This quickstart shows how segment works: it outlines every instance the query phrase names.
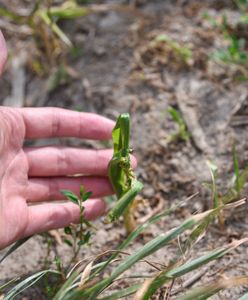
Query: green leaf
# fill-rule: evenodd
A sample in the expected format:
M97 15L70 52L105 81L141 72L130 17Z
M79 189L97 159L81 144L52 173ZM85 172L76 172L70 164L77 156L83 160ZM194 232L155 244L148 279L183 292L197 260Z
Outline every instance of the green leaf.
M211 174L212 180L212 192L213 204L213 208L217 208L218 207L220 203L218 193L216 181L218 176L218 167L214 163L209 160L207 160L207 164L209 168Z
M232 150L233 162L234 169L235 181L235 188L238 194L240 194L241 189L240 174L239 164L237 155L236 146L234 142Z
M122 113L118 118L115 126L112 132L112 136L114 145L114 154L117 154L120 150L125 149L128 151L129 151L129 147L130 127L130 117L128 113Z
M22 239L18 241L12 246L10 248L3 256L3 257L0 258L0 263L8 256L17 249L21 246L33 236L29 236L31 237L27 237Z
M78 246L81 246L87 244L89 241L91 236L91 232L88 231L84 236L82 240L78 241Z
M68 4L66 7L60 6L62 7L57 7L55 6L50 8L49 11L49 15L60 19L72 19L85 16L90 12L90 11L91 10L83 6L73 5L68 6Z
M80 185L80 198L82 199L84 195L85 192L84 187L83 185Z
M70 240L66 239L64 239L64 242L71 247L73 246L72 242Z
M18 277L13 279L12 279L9 281L0 286L0 292L7 288L9 286L16 282L21 278ZM1 297L1 293L0 295Z
M70 227L68 226L69 227L65 227L64 230L65 234L70 235L72 235L72 231Z
M106 220L108 222L112 222L116 220L122 215L125 210L130 204L134 199L138 193L142 190L143 186L144 185L140 182L136 180L133 184L131 189L129 190L119 199L114 207L109 213Z
M61 190L61 193L67 197L68 199L69 200L78 205L79 205L79 200L77 196L78 195L76 195L72 192L68 190Z
M137 284L135 284L130 287L122 289L121 290L110 295L105 297L98 298L96 299L103 300L114 300L129 296L135 293L141 286L141 284L139 283Z
M157 222L162 218L168 216L169 214L185 204L185 201L180 201L182 202L176 203L170 207L170 208L163 211L159 214L155 215L148 219L148 221L143 224L139 225L133 232L129 234L127 238L123 241L117 249L118 250L120 251L124 249L129 245L143 232L147 229L149 228L149 226ZM111 261L118 256L119 252L117 251L116 253L112 254L110 258L105 262L101 268L97 270L98 273L104 270Z
M39 15L46 25L48 25L55 34L69 47L72 47L72 44L70 40L66 35L59 27L50 17L46 11L43 10L38 12Z
M77 279L79 276L79 272L77 270L70 275L70 276L62 286L55 296L53 300L70 300L68 299L72 300L74 299L69 296L70 298L67 297L68 294L72 288L73 284Z
M170 115L172 119L176 122L179 128L177 133L173 134L172 136L172 140L178 139L179 138L185 141L188 141L190 137L190 135L188 131L187 132L187 127L185 122L180 113L174 108L170 106L167 109L167 111Z
M85 200L89 199L92 194L92 192L90 191L85 193L84 194L82 198L82 201L87 201Z

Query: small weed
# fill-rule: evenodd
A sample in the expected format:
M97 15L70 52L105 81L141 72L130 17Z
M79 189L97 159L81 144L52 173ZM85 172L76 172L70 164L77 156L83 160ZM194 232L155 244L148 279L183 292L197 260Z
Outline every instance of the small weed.
M213 209L217 209L218 208L222 205L222 200L220 196L219 198L219 192L216 181L217 181L218 177L218 167L212 162L208 160L207 163L208 166L211 174L212 183L210 184L212 193L212 197ZM220 228L223 229L224 229L224 221L225 223L224 217L222 211L220 211L218 215L218 219Z
M233 35L227 35L226 38L227 40L229 45L228 45L227 49L221 49L217 50L212 54L212 58L218 62L222 62L226 64L231 64L243 66L248 68L248 53L246 49L245 48L245 40L241 38L240 39Z
M93 225L85 219L83 214L84 212L84 208L83 203L89 198L92 193L90 192L85 192L84 188L82 185L80 188L80 195L79 197L72 192L67 190L63 190L61 191L67 198L69 200L75 204L79 206L80 212L79 220L79 224L70 224L72 225L64 228L64 232L66 236L64 239L64 242L71 247L72 247L73 251L73 256L71 262L74 262L76 259L80 250L83 245L89 244L90 238L92 234L91 230L89 230L93 228Z
M177 42L167 35L163 34L159 34L155 39L155 42L158 43L166 43L169 48L174 52L176 56L180 57L185 64L190 64L191 60L192 62L193 55L191 49L186 45L182 45Z
M54 90L60 86L68 83L71 77L68 72L64 64L62 62L58 67L51 81L49 90L52 91Z
M237 153L235 144L233 144L232 154L233 166L233 174L231 180L231 185L225 192L221 192L221 187L217 183L218 178L219 180L218 168L213 162L207 161L208 166L211 174L212 182L210 183L203 183L204 186L211 190L212 194L212 198L213 208L216 209L222 205L230 203L239 200L242 196L242 192L244 188L248 178L248 165L244 170L240 170L239 165ZM219 219L219 224L222 229L224 228L224 217L221 211L218 217Z
M190 139L190 135L187 129L187 126L184 120L179 112L174 108L170 106L167 109L167 111L173 120L177 125L178 127L178 131L170 136L169 140L171 141L180 140L187 141Z
M246 1L235 1L239 8L241 12L241 16L238 22L234 25L230 24L226 15L222 15L221 21L218 21L208 15L207 11L203 17L209 21L215 29L219 30L227 44L226 48L221 48L214 51L209 57L214 60L221 65L230 66L241 75L236 76L235 74L235 78L239 80L246 80L248 76L248 62L247 39L239 35L238 27L243 23L247 22L247 15L244 11L244 5L248 5Z
M235 3L240 11L244 12L247 11L248 5L248 1L246 0L234 0Z

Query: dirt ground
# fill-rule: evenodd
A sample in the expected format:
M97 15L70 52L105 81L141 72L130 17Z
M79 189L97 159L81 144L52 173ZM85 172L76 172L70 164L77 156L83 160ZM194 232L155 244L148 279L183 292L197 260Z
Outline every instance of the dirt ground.
M58 65L50 60L50 76L37 76L29 66L32 58L33 41L22 34L3 27L8 44L10 58L4 76L0 83L0 105L19 105L12 99L15 94L15 76L19 76L19 104L26 106L51 106L82 110L97 113L115 119L121 112L130 112L132 119L132 147L139 162L137 174L145 186L140 198L144 203L137 220L168 207L176 201L184 199L195 193L200 193L190 201L187 206L151 228L147 234L132 245L127 251L132 252L151 238L175 226L192 213L204 210L211 207L211 193L201 183L212 180L206 162L207 158L214 161L220 172L218 183L222 190L226 190L230 184L233 172L232 157L232 145L236 140L237 152L241 169L247 165L248 155L247 117L248 97L247 82L235 80L237 70L229 66L220 65L209 57L214 50L226 44L222 36L203 15L207 11L210 16L218 19L224 13L232 23L239 17L239 12L232 1L184 1L142 0L132 2L138 8L124 11L114 9L65 22L61 25L77 49L77 54L69 53L61 59L69 67L70 77L54 85L55 76ZM1 264L0 282L43 269L47 248L44 237L39 236L33 238ZM248 222L247 217L247 207L227 212L225 230L221 231L216 223L209 228L208 233L192 251L192 258L200 255L213 248L243 237L247 237ZM248 246L243 245L216 263L208 265L199 271L199 277L194 286L213 280L216 276L222 278L240 275L248 275ZM95 255L106 250L115 248L124 237L125 232L120 223L103 227L100 219L96 224L98 228L93 239L93 246L83 249L80 257ZM170 49L161 49L152 43L157 35L167 35L182 45L187 45L193 53L192 58L186 63ZM169 137L178 129L166 111L169 105L175 107L182 115L191 134L190 140L169 142ZM166 265L174 257L176 245L172 244L154 255L152 259ZM223 291L210 299L236 299L248 291L248 286ZM40 288L34 287L19 299L46 299ZM68 246L56 244L56 249L65 262L69 259L71 250ZM62 142L90 147L103 148L102 144L90 141L82 143L71 140ZM151 271L146 265L140 264L131 272L144 274ZM129 1L97 1L106 4L125 4ZM185 276L184 280L175 282L175 289L182 286L189 276ZM162 289L153 299L164 299ZM16 58L18 63L16 73L13 64ZM52 260L55 254L52 250L48 260Z

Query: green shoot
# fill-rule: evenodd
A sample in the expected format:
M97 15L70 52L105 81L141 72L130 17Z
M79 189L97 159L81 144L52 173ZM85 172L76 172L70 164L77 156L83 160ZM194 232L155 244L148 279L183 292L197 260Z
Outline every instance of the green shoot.
M218 167L212 162L208 160L207 163L208 166L211 174L212 184L211 191L212 189L212 196L213 208L215 209L221 206L222 204L222 200L220 196L219 198L219 194L216 182L218 178ZM224 217L222 211L220 211L218 216L219 224L220 227L223 231L224 227L224 221L225 223Z
M176 109L170 106L167 109L167 111L170 115L173 120L178 126L178 131L175 133L171 135L170 140L173 141L180 139L180 140L187 141L190 139L190 135L187 129L187 128L186 124L181 115Z
M61 190L62 194L66 196L68 200L79 206L80 212L79 220L79 224L71 224L71 226L65 227L64 230L65 235L69 237L64 239L64 242L73 248L74 255L72 259L72 263L76 258L80 250L83 245L89 244L90 238L92 233L88 228L92 228L92 224L84 218L84 208L83 203L90 197L92 193L91 192L87 192L85 191L83 186L81 186L80 189L80 195L79 197L72 192L67 190Z
M143 187L142 183L137 180L131 166L130 151L129 145L130 133L130 119L129 114L125 113L120 115L117 120L116 124L112 132L113 141L114 147L114 151L113 156L110 162L109 161L108 172L109 178L113 188L117 196L118 200L116 204L112 210L108 213L107 221L112 222L116 220L122 215L124 215L124 221L127 232L131 232L135 227L134 220L131 214L131 207L134 199L136 195L140 192Z
M176 55L180 57L184 63L189 64L192 59L193 55L191 50L188 46L182 45L181 45L177 42L167 35L163 34L159 34L155 39L155 42L160 43L166 43L169 48L174 52L176 53Z
M217 208L220 204L220 202L218 192L216 181L218 178L218 169L217 165L216 165L212 162L208 160L207 163L208 166L210 171L212 182L212 194L213 208Z
M244 6L248 4L243 1L239 1L235 1L241 12L241 16L240 19L236 25L230 25L226 16L224 14L222 17L222 21L218 22L214 19L205 14L205 18L210 21L213 27L218 29L223 36L223 37L227 42L227 47L218 49L213 52L209 57L215 60L218 64L226 66L230 66L241 74L236 79L243 80L247 80L248 74L248 53L246 47L246 42L244 38L239 36L237 28L238 24L242 23L246 23L247 19L247 14L245 14Z
M236 146L234 142L232 152L233 161L234 173L234 186L236 191L239 197L242 187L243 187L243 183L241 179L241 174L239 166L238 157L237 158Z

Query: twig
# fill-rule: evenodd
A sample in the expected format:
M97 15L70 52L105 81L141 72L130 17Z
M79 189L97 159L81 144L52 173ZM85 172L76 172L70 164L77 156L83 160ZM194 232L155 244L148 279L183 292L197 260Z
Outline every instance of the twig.
M193 142L197 149L206 154L210 154L212 153L212 149L211 148L208 144L204 133L198 121L198 119L195 110L195 105L192 105L192 103L189 103L189 97L184 90L182 90L177 93L177 102L180 110L183 116L183 118L186 123L191 135Z

